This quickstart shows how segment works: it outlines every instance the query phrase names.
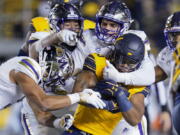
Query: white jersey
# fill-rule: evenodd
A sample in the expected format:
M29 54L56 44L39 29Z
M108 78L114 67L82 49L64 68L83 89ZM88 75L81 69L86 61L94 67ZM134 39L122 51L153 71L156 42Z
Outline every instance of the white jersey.
M14 57L9 60L1 65L0 68L0 109L2 109L7 106L16 102L21 99L24 95L20 89L15 83L11 82L10 78L9 77L11 71L14 70L21 72L27 75L33 79L36 83L41 79L41 69L38 63L32 59L28 57Z
M161 67L165 72L169 78L168 91L172 90L170 89L177 90L178 84L180 84L180 77L178 72L179 68L178 65L179 67L178 63L175 62L177 62L173 56L173 55L176 56L175 52L173 52L168 46L166 47L160 51L159 55L158 53L157 61L157 65Z

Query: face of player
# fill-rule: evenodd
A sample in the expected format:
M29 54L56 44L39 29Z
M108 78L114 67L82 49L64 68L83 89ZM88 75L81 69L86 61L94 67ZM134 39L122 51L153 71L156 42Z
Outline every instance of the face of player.
M81 32L80 31L80 25L78 21L76 20L67 20L62 24L60 25L61 29L68 29L73 31L77 33Z
M107 34L113 35L117 35L118 30L119 32L120 26L120 25L115 22L105 19L102 19L101 25L101 29L103 29L107 31Z
M120 72L131 72L135 70L139 64L140 63L137 63L133 61L130 59L128 59L122 56L123 57L117 58L119 59L115 61L115 65L116 69Z
M119 72L130 72L134 71L137 66L137 64L116 64L116 70L117 68Z

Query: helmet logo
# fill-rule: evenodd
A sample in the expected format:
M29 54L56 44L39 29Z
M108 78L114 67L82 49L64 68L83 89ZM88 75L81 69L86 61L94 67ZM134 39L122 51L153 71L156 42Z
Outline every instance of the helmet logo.
M128 56L132 56L133 54L130 52L127 53Z

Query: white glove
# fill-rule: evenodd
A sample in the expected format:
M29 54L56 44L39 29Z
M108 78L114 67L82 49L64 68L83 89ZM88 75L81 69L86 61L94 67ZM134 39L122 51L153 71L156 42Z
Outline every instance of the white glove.
M70 46L75 46L77 42L77 33L74 32L67 29L63 29L65 30L61 30L61 31L57 33L57 35L59 39L60 40L65 43L69 45Z
M55 120L54 120L53 124L55 128L66 130L67 130L72 126L74 119L74 117L70 114L66 114L64 115L60 118L58 118Z
M99 109L99 108L102 109L106 106L104 102L100 99L101 97L100 93L98 92L96 92L91 89L85 89L81 92L80 93L80 102L90 104Z
M116 82L120 82L119 81L118 77L119 78L118 74L119 76L119 71L108 61L106 59L106 63L107 65L104 69L103 74L103 78L108 80L108 79L112 80Z

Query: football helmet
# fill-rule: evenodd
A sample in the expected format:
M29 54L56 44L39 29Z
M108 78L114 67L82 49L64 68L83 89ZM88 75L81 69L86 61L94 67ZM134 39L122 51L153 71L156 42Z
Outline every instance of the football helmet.
M39 53L39 63L43 70L44 71L43 76L42 83L41 83L44 89L47 90L47 89L56 93L58 90L62 90L62 89L65 84L65 80L72 75L72 73L74 69L74 63L69 51L65 49L63 49L59 47L48 47L43 50L43 51Z
M170 49L174 50L176 46L177 42L176 44L176 35L179 34L180 34L180 11L178 12L176 12L174 13L168 17L165 25L164 33L167 44L170 48Z
M118 38L117 42L115 44L115 50L113 63L117 69L121 71L122 72L129 72L133 71L139 67L144 57L145 51L145 47L143 41L142 42L141 38L134 34L129 33L122 36L123 37ZM126 67L124 66L122 65L126 65Z
M55 32L59 32L61 30L60 25L61 23L62 25L65 21L70 20L77 20L79 22L80 28L80 32L78 33L79 37L82 32L83 28L83 19L80 13L77 8L73 5L69 3L58 3L60 4L55 4L53 8L50 11L49 16L48 16L51 29Z
M96 34L99 39L104 41L105 43L110 44L114 43L116 39L117 38L123 34L124 34L124 32L128 30L132 21L131 16L130 10L128 8L125 4L119 1L112 1L114 2L110 2L101 7L99 11L96 15L96 29L95 27ZM106 19L106 20L114 22L118 24L119 26L119 27L116 32L116 34L108 34L110 31L106 29L101 28L101 25L102 19Z

